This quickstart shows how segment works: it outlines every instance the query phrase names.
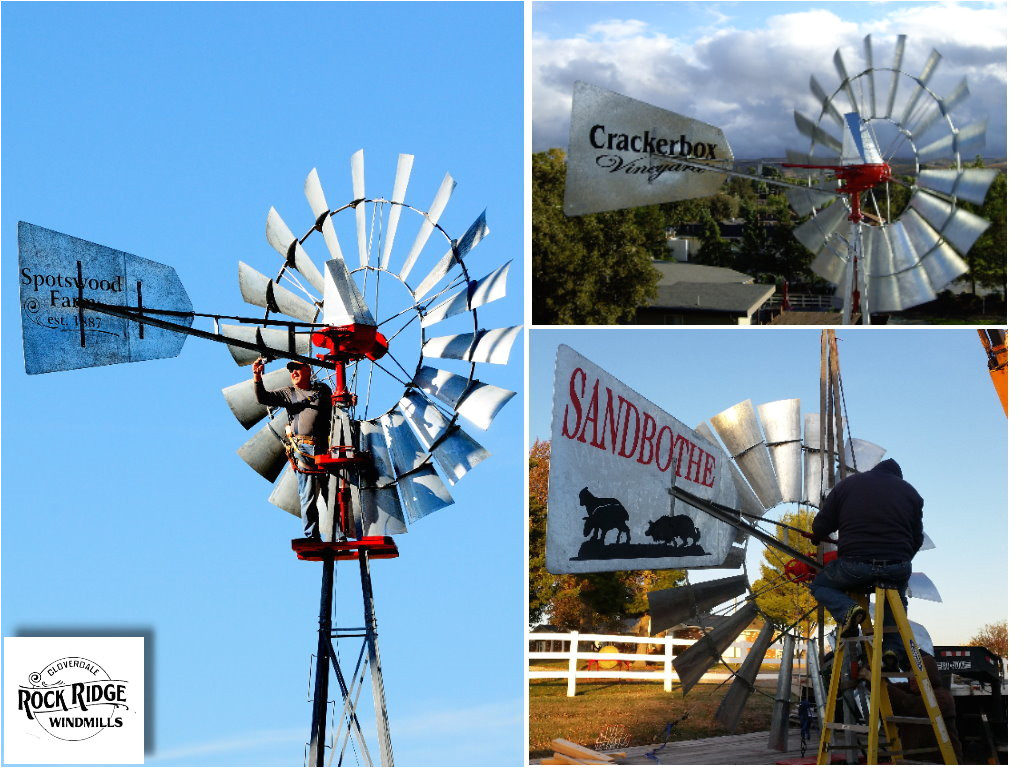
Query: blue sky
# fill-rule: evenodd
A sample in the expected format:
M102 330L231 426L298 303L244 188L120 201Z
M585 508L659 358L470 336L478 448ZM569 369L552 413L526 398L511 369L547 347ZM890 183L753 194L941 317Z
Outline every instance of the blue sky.
M963 644L985 624L1008 619L1007 421L989 377L984 354L975 330L850 328L838 329L840 363L847 408L849 434L884 446L925 499L925 528L937 546L915 557L914 570L926 573L936 584L945 602L910 601L909 617L927 626L936 644ZM551 394L557 345L565 343L692 428L746 398L757 404L798 396L804 413L819 412L820 331L814 330L653 330L649 329L559 330L540 329L531 333L529 439L548 439L551 432ZM708 570L699 579L718 577L723 573Z
M295 560L287 541L301 532L297 520L264 501L272 488L234 454L248 435L232 417L218 390L248 377L220 345L189 338L179 358L29 377L23 371L16 275L18 219L174 266L198 311L253 314L237 293L236 261L269 271L281 263L263 235L267 209L273 204L297 233L311 223L302 183L314 165L335 207L350 198L349 155L365 149L368 194L389 197L397 153L416 155L407 201L425 210L446 171L459 183L441 222L453 237L461 234L485 207L491 232L468 261L475 278L514 258L507 298L479 311L484 328L522 322L523 202L522 5L514 3L400 4L254 3L9 4L2 7L3 382L3 635L52 626L74 629L151 628L155 642L155 752L146 758L152 765L279 765L300 763L309 733L308 670L315 639L321 568ZM510 765L523 761L522 394L501 412L489 431L468 430L494 454L452 489L457 504L414 525L398 542L402 557L375 564L373 575L395 757L399 765ZM478 377L522 393L522 339L509 366L480 365ZM338 615L359 618L357 571L339 566Z
M985 156L1006 156L1006 3L1000 2L537 2L533 4L532 53L532 150L566 147L573 81L582 80L720 127L737 158L780 157L786 149L806 151L808 140L795 131L793 112L796 108L815 119L820 109L807 84L813 74L830 94L840 83L833 64L834 51L841 50L851 77L865 68L862 38L872 35L875 67L890 67L896 36L907 35L903 68L917 76L934 47L943 57L929 85L940 97L948 94L965 77L972 97L953 111L955 125L962 126L983 119L989 120ZM878 78L888 88L885 75Z

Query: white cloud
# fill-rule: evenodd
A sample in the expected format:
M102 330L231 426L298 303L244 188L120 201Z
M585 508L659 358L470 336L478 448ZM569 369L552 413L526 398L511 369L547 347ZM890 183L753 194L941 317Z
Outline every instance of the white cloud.
M522 722L522 701L502 701L451 709L431 709L397 721L393 720L396 728L400 728L403 735L429 734L433 737L462 735L469 731L479 732L492 731L506 731L520 726Z
M533 47L533 146L536 151L567 144L573 81L580 79L721 127L738 157L778 156L787 148L806 149L808 141L797 133L793 121L794 108L816 118L819 108L807 85L812 74L830 94L840 82L832 57L838 48L850 76L866 68L863 38L871 33L875 68L890 67L897 34L907 34L903 69L917 76L934 47L944 56L929 86L941 97L950 93L962 77L966 76L972 97L954 112L954 123L961 126L986 117L989 122L987 154L1006 154L1006 5L987 3L923 3L892 9L885 4L874 5L875 19L857 22L843 18L852 3L830 3L768 18L760 29L738 29L722 17L718 26L687 44L644 21L600 18L601 3L590 4L595 14L583 34L554 39L535 28ZM878 74L875 87L887 95L888 77ZM909 81L904 80L896 104L909 92Z
M455 708L425 706L420 712L400 718L391 717L393 731L402 735L404 746L398 764L454 766L503 765L521 765L525 756L522 750L507 746L521 744L514 735L524 733L523 700L487 702Z
M255 748L287 745L300 749L309 736L309 729L294 729L263 730L201 743L182 745L147 756L147 762L159 762L176 761L232 752L247 751Z
M610 40L634 37L641 35L647 28L646 22L636 20L611 20L592 25L587 28L587 36Z
M430 765L519 764L520 754L497 755L495 744L516 743L508 734L523 732L523 704L522 699L484 703L456 708L432 707L426 706L419 712L390 718L392 734L403 764ZM309 736L309 727L259 731L226 736L212 741L181 745L147 756L147 761L156 764L199 760L216 755L234 754L235 758L278 747L301 751ZM369 727L371 741L375 732L371 721Z

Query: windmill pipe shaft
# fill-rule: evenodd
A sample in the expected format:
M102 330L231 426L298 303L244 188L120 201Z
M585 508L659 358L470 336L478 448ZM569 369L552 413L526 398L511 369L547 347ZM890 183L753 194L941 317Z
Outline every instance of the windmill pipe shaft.
M817 569L823 567L820 563L806 554L770 535L741 519L739 512L701 498L674 486L669 488L670 494L703 512L740 530L768 545L779 550L804 563Z
M650 156L685 164L700 169L735 177L749 179L775 186L806 191L810 189L817 193L839 197L839 194L807 186L809 185L782 181L774 178L739 172L731 169L706 164L693 161L687 157L655 154ZM786 168L786 164L780 164Z
M262 345L209 332L147 316L136 310L117 305L104 304L84 298L80 303L81 309L88 309L110 315L125 318L131 321L183 334L197 337L271 355L275 357L285 358L325 368L333 368L335 363L285 350L278 350Z

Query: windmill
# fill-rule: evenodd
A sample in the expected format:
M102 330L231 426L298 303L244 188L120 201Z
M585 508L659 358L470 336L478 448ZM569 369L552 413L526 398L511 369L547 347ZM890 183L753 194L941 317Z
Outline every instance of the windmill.
M990 223L958 206L961 201L981 204L998 171L964 167L964 159L984 146L985 121L957 127L953 113L969 96L965 79L945 97L928 87L942 56L933 50L920 74L912 74L903 64L906 36L899 36L890 66L876 66L871 35L863 41L866 68L850 75L839 50L833 58L840 83L830 92L812 75L809 88L820 109L815 119L795 110L796 128L811 141L807 152L789 150L783 167L796 179L775 179L733 170L734 154L721 129L582 82L574 90L564 211L575 215L714 195L728 177L747 178L784 189L795 212L810 218L793 231L798 241L815 254L812 271L835 284L845 324L859 311L863 322L870 323L870 313L898 311L935 299L937 293L969 269L963 258ZM897 211L895 187L909 191L909 205Z
M834 332L822 332L821 407L818 413L802 413L800 399L781 400L755 405L749 399L714 415L695 430L731 457L729 470L738 491L738 510L710 509L689 494L674 490L679 497L735 525L741 533L737 544L747 549L752 538L766 545L763 557L781 575L755 589L752 551L726 565L741 573L649 593L652 634L682 623L712 629L673 661L685 693L714 665L724 663L734 677L715 717L726 729L735 729L750 695L757 690L754 683L770 646L781 641L782 647L769 741L770 748L786 750L795 647L802 641L806 641L809 683L815 688L816 702L825 700L818 672L819 656L824 653L824 618L820 608L815 616L806 614L817 626L817 639L802 636L797 621L786 625L765 611L757 599L788 583L784 576L800 572L799 563L822 559L828 545L811 554L797 543L802 539L786 532L785 516L796 508L816 511L829 490L845 475L869 470L885 457L885 448L864 439L843 436L847 425ZM759 620L763 624L743 663L737 669L722 654L738 636ZM907 596L941 602L936 586L924 573L912 574ZM923 550L935 547L926 533Z
M815 665L824 647L824 619L811 600L800 617L768 606L766 598L792 591L792 583L827 561L825 550L812 551L788 519L795 510L815 511L838 480L850 473L869 470L883 458L886 449L849 434L834 332L823 332L819 412L807 413L797 398L757 404L748 399L715 415L692 429L568 346L559 346L555 363L546 535L546 566L553 574L656 569L705 570L711 578L648 593L652 634L682 626L701 629L703 636L674 659L673 666L686 694L714 665L725 664L734 678L716 716L726 729L736 728L770 646L781 642L783 653L774 705L771 747L785 750L796 645L807 641L807 657ZM760 624L760 631L741 667L735 669L723 654L742 633ZM940 601L937 589L926 575L915 572L910 581L910 596ZM750 541L763 543L769 578L757 579L760 551ZM801 628L806 623L818 626L816 640ZM812 668L808 677L812 683L819 679Z
M320 511L324 542L292 542L297 558L323 563L308 764L323 765L328 742L327 714L332 679L344 712L334 733L331 762L342 758L350 740L359 762L373 763L357 709L364 678L369 673L381 764L393 765L369 561L399 556L392 536L406 532L410 524L454 502L449 489L489 455L459 420L485 430L515 392L486 382L476 375L479 364L506 364L520 327L483 329L477 312L504 295L510 261L479 280L472 279L466 262L489 231L483 213L457 238L439 223L456 183L446 174L429 206L417 207L405 201L414 158L400 154L390 197L366 196L363 151L350 159L351 197L337 208L331 207L315 168L307 177L304 191L314 222L297 237L273 207L266 218L267 239L274 251L272 277L245 263L238 263L238 279L243 300L262 309L260 317L195 312L173 268L24 222L19 225L19 252L22 281L23 333L28 374L176 356L187 334L226 344L237 365L247 365L259 358L306 361L332 385L332 420L328 452L316 458L327 489ZM243 460L274 485L268 501L297 515L296 480L283 444L286 414L269 412L256 402L250 378L222 390L229 408L246 430L265 422L238 451ZM344 630L336 626L331 608L336 560L358 560L363 606L362 627ZM336 644L348 636L360 642L351 674L342 669ZM284 368L266 373L267 388L287 386ZM213 333L191 327L196 316L213 320Z
M898 36L889 66L877 65L870 34L863 40L864 69L850 75L839 49L832 58L840 82L830 94L813 75L809 87L821 109L815 119L794 111L797 130L811 141L807 153L787 151L788 167L833 171L834 178L809 181L809 191L786 189L790 204L799 215L811 217L793 232L799 241L816 255L811 269L837 286L837 294L843 302L845 323L850 322L850 312L860 309L866 318L873 312L898 311L934 300L937 293L970 269L963 259L990 222L958 206L962 200L980 205L997 173L994 169L964 168L965 161L985 146L986 121L957 126L952 112L970 96L965 78L948 94L941 96L928 87L942 57L933 49L919 74L914 74L903 65L906 35ZM909 188L909 203L902 211L895 208L891 185ZM892 175L897 159L910 164L901 178ZM835 204L834 192L842 192L841 204Z

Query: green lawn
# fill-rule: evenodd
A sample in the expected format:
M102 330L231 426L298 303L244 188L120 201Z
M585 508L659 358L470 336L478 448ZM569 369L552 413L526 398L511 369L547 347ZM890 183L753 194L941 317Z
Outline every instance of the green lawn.
M698 684L684 697L677 684L673 693L664 692L661 682L630 682L611 680L578 683L576 697L566 697L566 680L543 680L530 683L529 749L531 758L551 755L550 740L561 737L589 747L601 746L597 742L620 736L627 741L623 746L658 744L664 741L667 724L679 720L671 729L669 740L675 741L727 734L713 717L727 689L726 685ZM765 688L766 696L755 692L750 697L736 733L768 730L770 726L773 692Z

